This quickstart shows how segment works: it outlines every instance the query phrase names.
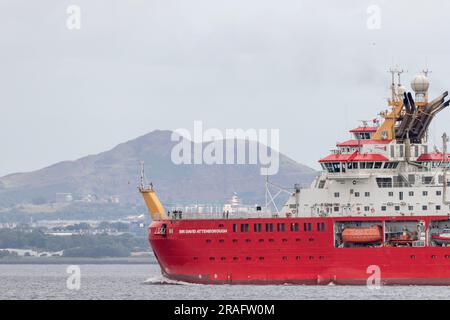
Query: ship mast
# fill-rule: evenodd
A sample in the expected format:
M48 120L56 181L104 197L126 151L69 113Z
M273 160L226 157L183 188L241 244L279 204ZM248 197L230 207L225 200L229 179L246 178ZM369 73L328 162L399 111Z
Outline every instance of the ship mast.
M447 152L447 142L450 140L445 132L442 136L443 148L443 163L442 161L443 167L443 201L444 205L446 205L450 204L450 201L447 200L447 174L449 162L449 160Z

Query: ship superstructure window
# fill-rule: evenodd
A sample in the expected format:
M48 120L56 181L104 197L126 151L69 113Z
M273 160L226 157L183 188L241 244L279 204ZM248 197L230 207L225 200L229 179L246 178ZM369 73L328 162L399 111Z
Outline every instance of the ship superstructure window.
M376 178L376 181L379 188L391 188L392 186L392 178Z
M383 168L386 169L394 169L398 166L398 162L385 162Z
M368 206L364 206L364 211L368 212L369 210L370 212L370 207Z
M318 187L319 189L323 189L325 185L326 181L327 180L320 180Z
M249 224L241 224L241 232L248 232L249 230Z
M371 133L369 132L358 132L354 133L354 135L355 139L360 140L367 140L371 139Z
M290 225L290 229L291 231L295 231L298 232L299 230L299 224L297 223L291 223Z
M326 224L322 222L318 223L317 224L317 229L318 231L322 231L322 232L326 230Z
M436 195L439 196L443 193L439 190L437 192L436 190Z
M238 231L238 227L237 224L233 224L233 232L237 232Z
M258 224L254 224L254 231L257 232L262 232L262 224L260 223L256 223Z
M304 223L304 231L312 231L312 224L310 223Z
M366 197L370 197L370 192L365 192L364 196Z
M436 205L436 209L437 211L441 210L441 206L440 205Z
M354 195L355 197L359 197L360 195L360 193L359 192L355 192Z
M381 169L382 167L382 162L375 162L374 169Z
M432 183L433 177L431 176L423 176L422 179L422 183L425 184L430 184Z
M282 232L286 231L285 230L285 224L283 223L278 223L277 226L277 231Z
M342 164L338 162L335 162L331 163L324 163L324 166L327 171L331 173L336 173L340 172L341 165Z
M403 157L404 155L404 145L399 145L399 157Z
M339 196L339 192L335 192L334 195L334 197L338 198Z
M427 196L428 195L428 191L423 191L422 194L423 196Z
M391 190L389 193L388 191L388 196L393 197L394 195L394 194Z
M414 208L413 206L408 206L408 210L412 211Z
M386 211L387 207L385 206L381 206L381 211Z
M425 205L423 205L422 208L423 211L426 211L427 210L427 206Z
M265 227L265 231L268 232L272 232L274 231L274 227L272 223L266 223Z
M413 195L414 197L414 192L413 191L409 191L408 195L412 197Z
M400 206L397 205L393 208L397 211L401 210L400 209Z

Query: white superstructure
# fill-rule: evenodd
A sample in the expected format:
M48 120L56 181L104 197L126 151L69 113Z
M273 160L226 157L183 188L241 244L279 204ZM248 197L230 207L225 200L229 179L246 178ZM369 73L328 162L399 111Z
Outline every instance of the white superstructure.
M361 126L351 130L352 139L338 144L331 154L319 161L323 170L309 188L295 190L281 212L288 216L373 216L450 215L450 202L448 202L446 172L449 166L446 144L447 136L443 136L443 150L432 149L428 146L427 131L434 116L450 104L445 99L447 91L429 103L428 98L429 82L426 71L416 76L411 83L415 96L405 90L400 81L401 69L391 69L392 77L390 105L391 111L382 114L384 121L380 124L374 119L370 125L366 122Z

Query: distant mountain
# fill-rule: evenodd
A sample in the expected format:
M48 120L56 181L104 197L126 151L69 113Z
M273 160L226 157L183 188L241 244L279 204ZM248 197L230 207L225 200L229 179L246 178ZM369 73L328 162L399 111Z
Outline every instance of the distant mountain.
M188 165L176 165L171 160L171 150L179 142L171 140L172 131L155 131L119 145L108 151L94 155L90 155L74 161L64 161L33 172L11 174L0 178L0 207L11 206L19 203L42 202L54 202L56 193L72 193L74 199L81 199L89 194L101 199L107 199L113 196L119 197L121 203L141 203L137 189L139 179L139 164L141 160L145 162L147 176L154 184L163 202L170 203L203 203L222 202L230 198L233 192L237 192L240 197L247 201L257 201L264 198L264 177L260 173L260 166L248 164L234 165L208 165L204 164ZM290 188L296 183L303 185L309 184L316 175L316 171L285 156L280 153L280 171L269 179L273 182Z

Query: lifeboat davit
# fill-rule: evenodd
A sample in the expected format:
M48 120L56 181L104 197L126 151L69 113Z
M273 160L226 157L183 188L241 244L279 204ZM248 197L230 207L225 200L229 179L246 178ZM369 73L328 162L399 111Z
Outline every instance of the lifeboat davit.
M383 238L381 225L374 225L370 227L361 227L345 228L342 233L342 238L344 243L368 243L381 242Z

